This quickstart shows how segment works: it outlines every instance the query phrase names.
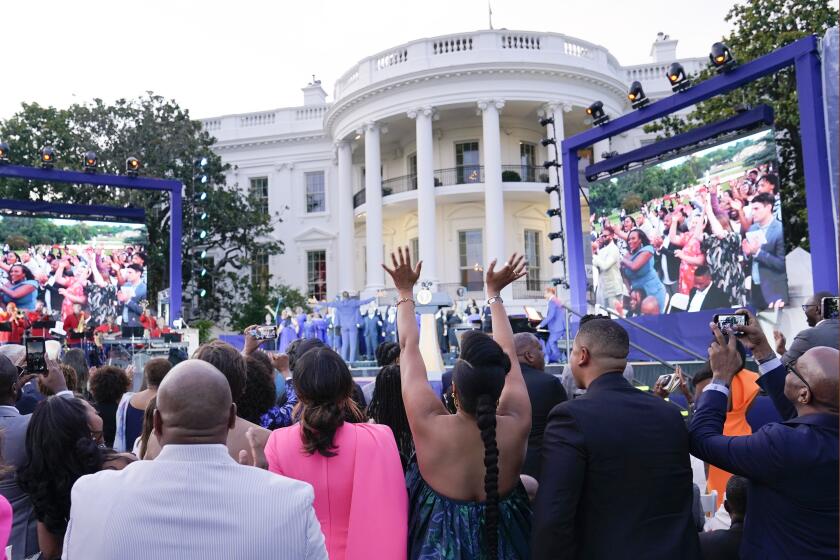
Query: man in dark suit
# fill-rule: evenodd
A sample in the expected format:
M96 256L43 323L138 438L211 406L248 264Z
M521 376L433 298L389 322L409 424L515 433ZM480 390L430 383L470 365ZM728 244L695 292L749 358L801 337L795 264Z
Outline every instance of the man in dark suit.
M723 505L730 517L731 522L729 530L716 530L699 534L702 555L705 560L740 560L740 555L739 551L743 533L743 526L748 498L748 481L744 477L732 476L727 483L725 497Z
M692 515L693 489L686 428L678 409L656 397L633 388L622 376L629 350L629 336L617 322L602 316L588 316L581 319L569 361L576 384L588 390L584 395L556 406L551 412L543 440L542 478L535 503L532 539L532 557L537 560L574 558L599 559L698 559L700 555L698 538Z
M710 269L705 265L701 265L696 268L694 275L694 286L689 294L689 303L687 309L689 311L702 311L723 308L729 308L732 304L727 296L718 286L713 283Z
M783 229L781 222L775 219L773 214L774 196L767 193L761 193L754 197L750 205L752 224L743 239L742 246L744 253L752 258L751 279L752 277L751 300L752 305L760 310L767 308L777 300L788 301L788 297Z
M726 341L716 326L712 325L715 341L709 350L713 379L698 398L695 413L690 425L691 451L696 457L750 481L749 498L740 553L742 559L765 558L838 558L838 552L838 437L838 363L840 351L825 347L816 347L809 350L792 366L785 367L774 353L754 317L750 316L749 324L735 327L741 341L752 350L762 375L759 382L768 394L784 420L767 424L749 436L731 437L722 435L728 404L728 384L741 366L733 337Z
M680 260L675 254L675 249L670 245L670 241L666 233L665 237L658 235L654 236L651 240L653 246L656 252L654 261L655 269L657 274L664 284L669 295L673 295L677 291L678 287ZM672 218L669 213L664 220L669 229Z
M567 394L560 380L554 376L545 372L545 356L539 340L532 333L517 333L514 338L517 356L526 385L531 403L532 419L525 462L521 472L540 481L540 465L542 441L549 413L558 404L567 400Z
M829 318L823 317L821 303L823 298L834 296L829 292L817 292L802 305L809 327L797 334L790 348L786 349L786 341L784 335L779 331L774 331L776 350L782 357L782 362L787 364L795 361L809 349L818 346L825 346L833 348L840 348L840 321L836 318Z

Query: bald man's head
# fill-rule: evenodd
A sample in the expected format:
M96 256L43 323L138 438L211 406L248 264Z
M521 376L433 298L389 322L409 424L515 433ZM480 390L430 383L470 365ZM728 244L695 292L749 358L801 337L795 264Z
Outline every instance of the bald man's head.
M218 443L225 444L228 431L235 422L235 407L232 403L230 386L226 377L213 365L202 360L192 359L181 362L170 370L160 385L157 394L157 408L154 419L154 430L161 444L199 444Z
M542 346L538 338L534 335L530 333L518 333L514 335L515 347L518 361L538 370L543 370L545 367L545 357Z
M785 384L785 395L794 403L800 415L816 412L825 412L838 413L838 390L840 390L840 373L838 369L838 360L840 360L840 350L828 347L821 346L808 349L792 366L807 383L807 387L796 375L791 374L787 376Z

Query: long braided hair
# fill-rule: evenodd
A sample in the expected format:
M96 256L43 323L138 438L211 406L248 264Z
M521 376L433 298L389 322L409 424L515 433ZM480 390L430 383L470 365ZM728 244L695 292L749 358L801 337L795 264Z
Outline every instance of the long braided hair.
M414 451L414 444L401 394L400 365L387 365L381 369L376 378L374 392L367 410L368 417L376 423L386 425L391 428L396 442L403 468L405 470Z
M453 370L453 382L458 398L459 406L467 413L475 415L485 450L484 458L485 472L484 484L486 497L484 534L485 548L488 558L498 558L499 489L499 471L498 464L499 454L496 438L496 409L511 363L509 357L491 337L479 331L469 331L462 336L460 357Z

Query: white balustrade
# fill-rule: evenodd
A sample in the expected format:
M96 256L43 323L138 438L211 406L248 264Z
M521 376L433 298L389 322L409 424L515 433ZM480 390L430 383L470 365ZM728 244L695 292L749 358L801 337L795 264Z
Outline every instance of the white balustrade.
M408 50L405 48L399 48L378 58L376 62L376 67L378 71L395 65L405 63L408 59Z
M244 115L240 117L240 126L244 128L249 127L253 127L271 125L275 123L275 112L267 112Z
M459 52L469 51L473 50L473 38L468 36L462 37L451 37L434 40L432 44L432 54L437 55Z

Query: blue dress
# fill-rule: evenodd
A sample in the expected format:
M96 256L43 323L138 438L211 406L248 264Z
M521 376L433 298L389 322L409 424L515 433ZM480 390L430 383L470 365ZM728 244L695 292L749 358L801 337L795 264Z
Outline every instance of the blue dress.
M646 252L651 254L651 258L642 267L635 271L628 268L624 268L624 272L631 285L631 289L643 288L648 296L654 296L658 300L660 313L665 313L666 293L664 285L657 275L655 268L654 260L656 256L655 251L651 245L645 245L631 255L631 259L634 260Z
M287 318L281 321L281 328L277 351L283 353L291 342L297 338L297 334L295 329L292 325L291 319Z
M306 321L303 325L303 338L308 339L312 338L316 338L316 327L311 319L310 321Z
M410 560L489 560L484 547L484 503L464 501L447 498L434 491L421 476L416 461L412 460L406 475L409 500L409 528L408 543ZM527 560L531 557L529 544L532 513L527 494L520 483L511 493L499 499L498 540L498 558L505 560Z

